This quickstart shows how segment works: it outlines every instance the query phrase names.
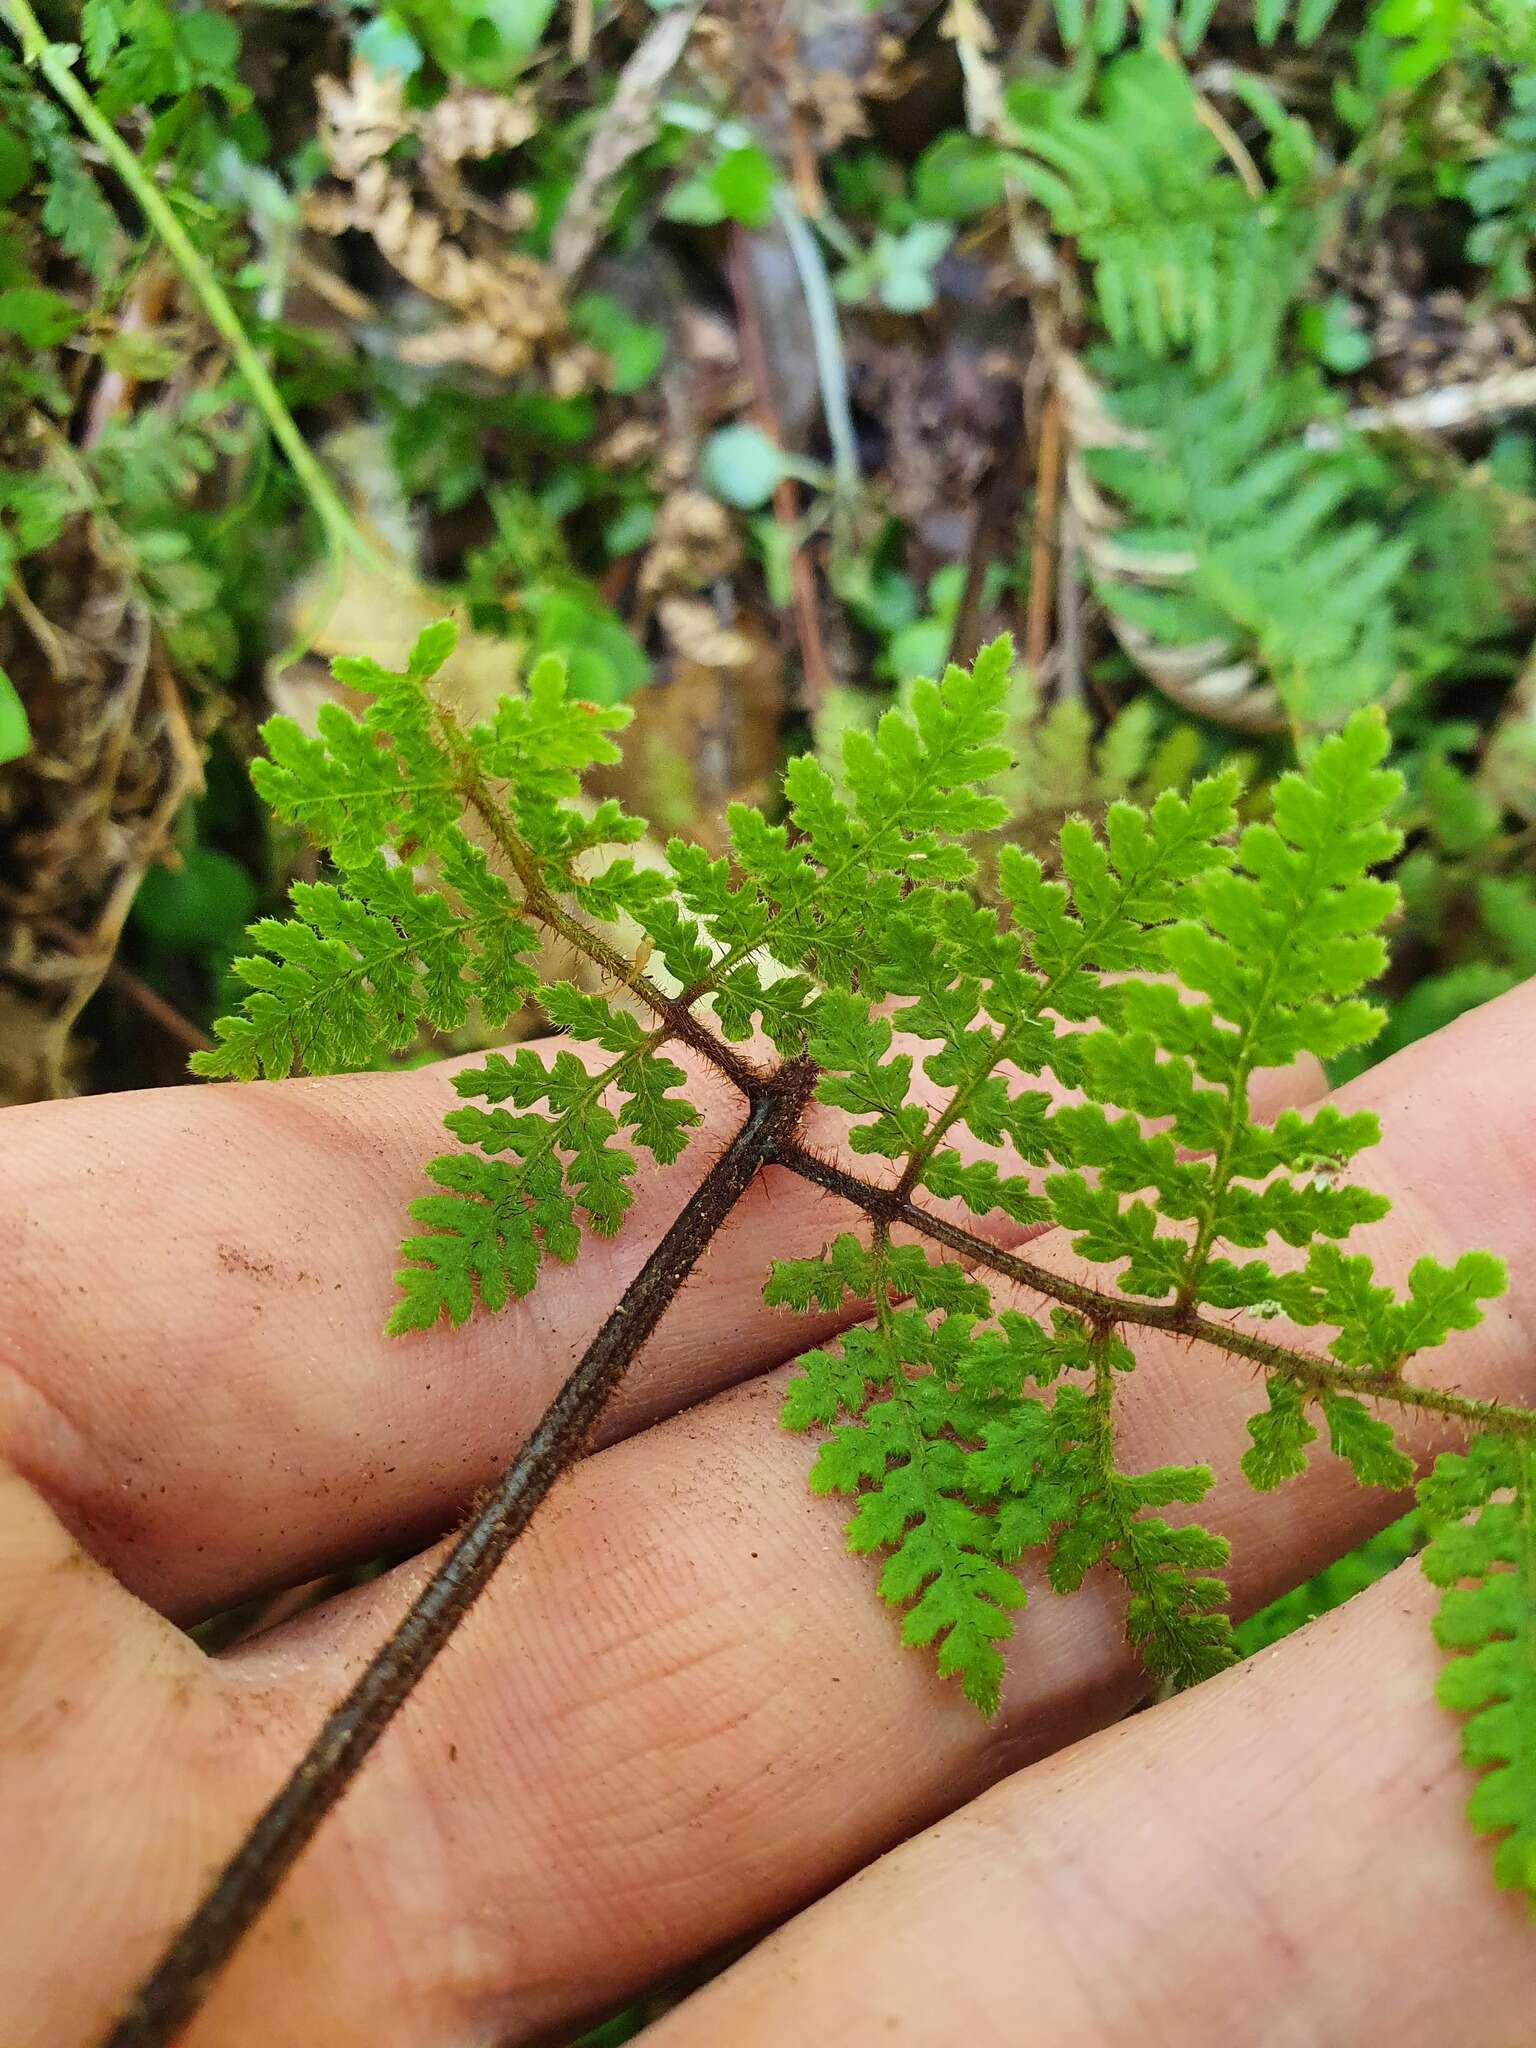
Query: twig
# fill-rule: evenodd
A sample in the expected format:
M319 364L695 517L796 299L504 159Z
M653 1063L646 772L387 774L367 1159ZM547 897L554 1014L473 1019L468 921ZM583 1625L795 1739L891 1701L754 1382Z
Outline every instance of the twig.
M110 957L100 974L100 981L112 985L148 1015L174 1041L189 1051L212 1051L214 1042L167 1000L119 961ZM80 961L96 966L104 949L100 941L80 932L63 919L51 913L29 914L23 898L16 892L0 884L0 898L18 919L25 920Z
M105 983L115 988L137 1006L174 1042L189 1052L213 1051L213 1040L156 991L115 958L107 966L102 978Z
M1054 689L1058 700L1073 701L1083 695L1083 553L1077 515L1069 501L1063 507L1061 521L1061 546L1058 579L1058 657Z
M432 1665L560 1475L578 1459L603 1409L663 1314L737 1202L792 1135L818 1073L808 1061L787 1062L759 1094L739 1131L637 1275L485 1504L475 1513L410 1609L324 1724L284 1786L274 1797L104 2041L103 2048L168 2048L201 2007L217 1976L400 1708Z
M103 368L89 399L78 442L82 449L93 448L110 422L130 406L140 380L126 369ZM171 295L171 272L155 266L146 277L142 276L114 322L114 335L152 331L162 316Z
M810 220L819 219L826 207L813 142L797 92L796 34L790 18L791 7L785 6L775 39L773 53L786 108L786 138L793 196L801 213Z
M1253 199L1263 198L1267 189L1252 156L1235 131L1202 89L1200 84L1190 73L1182 52L1169 36L1160 37L1156 46L1159 54L1185 74L1194 96L1196 117L1213 137L1235 169L1247 195ZM1132 0L1132 5L1139 21L1144 19L1142 0Z
M1342 425L1327 421L1316 421L1305 430L1305 444L1312 449L1329 450L1341 447L1346 431L1369 433L1427 431L1449 431L1536 406L1536 366L1509 372L1501 372L1487 379L1448 385L1374 406L1355 408L1345 415Z
M1191 79L1194 92L1196 117L1214 138L1234 167L1248 197L1256 200L1265 197L1266 187L1252 156L1236 132L1218 109ZM1159 49L1181 64L1172 44L1165 40L1158 45Z
M939 34L953 43L962 74L967 128L971 134L1001 139L1008 134L1009 124L1004 98L1002 73L991 55L996 47L996 34L977 0L951 0L939 27Z
M604 113L593 130L580 170L563 208L551 247L551 264L557 276L567 284L574 280L595 250L606 228L605 204L609 187L625 165L654 139L656 102L681 57L703 6L703 0L684 0L658 17L624 65Z
M1008 54L1006 69L1009 76L1017 76L1024 72L1038 54L1052 16L1052 0L1029 0Z
M1036 470L1036 495L1030 559L1030 578L1024 656L1031 671L1038 674L1051 645L1052 597L1058 503L1062 464L1062 403L1059 388L1053 383L1042 414Z
M330 268L299 249L291 258L291 270L295 283L308 288L347 320L363 326L378 321L378 309L372 300Z
M1019 458L1023 439L1022 392L1019 405L1011 408L991 465L991 472L977 505L967 553L966 577L952 627L946 661L964 665L973 659L981 638L981 608L987 569L992 564L994 543L1016 521L1017 503L1022 489Z
M68 674L68 666L60 634L31 598L18 571L12 575L6 587L6 597L30 631L50 670L55 682L64 683Z
M996 472L974 515L966 559L965 578L952 623L945 659L946 665L969 665L980 643L980 613L989 559L987 544L995 531L990 509L997 492L999 477Z

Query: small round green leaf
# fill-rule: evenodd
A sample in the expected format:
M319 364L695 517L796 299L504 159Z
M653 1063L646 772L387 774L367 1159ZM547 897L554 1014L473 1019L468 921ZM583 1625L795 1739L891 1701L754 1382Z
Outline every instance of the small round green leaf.
M756 509L767 503L779 483L792 472L783 453L759 428L743 423L719 429L705 445L701 468L705 487L727 503L744 510Z

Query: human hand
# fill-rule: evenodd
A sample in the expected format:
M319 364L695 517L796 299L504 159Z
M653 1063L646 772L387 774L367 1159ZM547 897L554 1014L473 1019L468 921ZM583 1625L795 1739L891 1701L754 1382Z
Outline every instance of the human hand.
M601 1444L560 1487L245 1943L188 2039L215 2048L459 2047L557 2034L697 1956L829 1894L655 2029L657 2048L721 2043L1222 2043L1261 2041L1524 2044L1536 1985L1536 1939L1467 1827L1454 1723L1431 1704L1430 1596L1411 1567L1346 1610L1196 1692L1111 1727L1141 1692L1107 1583L1060 1603L1041 1590L1022 1621L1000 1718L988 1726L899 1641L839 1537L846 1508L805 1495L806 1447L775 1428L781 1367L842 1319L770 1313L758 1301L766 1257L811 1253L847 1218L806 1183L771 1174L744 1201L606 1417ZM424 1557L210 1660L173 1627L259 1588L279 1588L439 1533L507 1458L704 1167L710 1138L648 1181L624 1230L499 1317L405 1342L381 1337L394 1245L443 1103L442 1069L407 1074L96 1099L7 1113L8 1302L1 1353L0 1809L7 1817L0 2003L14 2048L81 2048L99 2036L342 1688L430 1571ZM1536 985L1390 1062L1346 1092L1381 1109L1386 1139L1370 1165L1394 1212L1362 1237L1389 1278L1418 1254L1487 1242L1510 1258L1514 1287L1481 1327L1424 1361L1432 1377L1470 1392L1532 1397ZM1201 1513L1234 1540L1234 1606L1251 1610L1395 1511L1324 1459L1280 1494L1255 1496L1234 1477L1256 1391L1243 1367L1146 1338L1124 1408L1128 1465L1198 1453L1226 1476ZM732 1091L701 1075L697 1098L722 1140L732 1127ZM1043 1238L1030 1255L1074 1267Z

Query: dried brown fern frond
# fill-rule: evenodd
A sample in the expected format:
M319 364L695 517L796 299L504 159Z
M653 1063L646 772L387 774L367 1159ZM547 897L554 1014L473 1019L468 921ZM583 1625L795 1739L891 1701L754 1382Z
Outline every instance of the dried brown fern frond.
M396 344L401 359L423 366L457 363L501 376L515 375L543 357L562 388L588 388L601 366L591 350L574 348L568 340L563 289L547 265L506 245L507 232L527 223L532 204L517 192L489 202L468 189L459 173L460 164L518 147L537 131L537 116L530 97L456 89L423 114L405 105L398 78L379 76L359 62L346 82L330 76L319 80L320 140L336 180L313 197L306 211L310 226L325 234L354 230L367 234L406 283L453 317L434 327L401 337ZM408 136L421 144L415 164L395 165L389 153Z

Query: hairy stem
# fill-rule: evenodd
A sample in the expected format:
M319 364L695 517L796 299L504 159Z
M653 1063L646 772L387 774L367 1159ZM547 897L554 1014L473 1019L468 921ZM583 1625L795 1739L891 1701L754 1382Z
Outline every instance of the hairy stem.
M671 997L655 985L625 954L562 908L547 885L529 848L510 829L505 810L479 773L457 723L439 703L435 712L467 776L462 794L517 877L523 891L523 908L549 931L563 939L610 978L634 993L678 1041L685 1043L752 1099L768 1080L764 1072L731 1048L690 1009L691 996Z
M102 151L177 266L210 323L225 341L271 434L284 453L303 492L319 520L329 551L353 553L387 574L391 567L367 541L305 440L262 357L216 275L168 202L71 68L65 47L51 42L28 0L0 0L0 14L17 37L25 61L38 69L55 95Z
M606 1403L697 1261L762 1167L790 1141L816 1078L810 1062L790 1061L757 1093L746 1120L626 1291L486 1502L473 1515L410 1609L324 1724L284 1786L271 1801L103 2042L103 2048L167 2048L197 2013L221 1970L394 1717L448 1642L559 1476L577 1459Z
M1536 1409L1483 1400L1404 1381L1389 1369L1362 1370L1283 1345L1201 1315L1176 1303L1143 1302L1067 1279L1048 1268L1020 1258L918 1206L896 1189L874 1186L792 1143L778 1153L779 1164L853 1204L884 1225L898 1222L991 1271L1076 1310L1100 1325L1126 1325L1160 1331L1248 1359L1313 1394L1341 1391L1456 1420L1528 1441L1536 1439Z

